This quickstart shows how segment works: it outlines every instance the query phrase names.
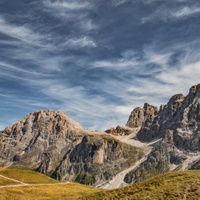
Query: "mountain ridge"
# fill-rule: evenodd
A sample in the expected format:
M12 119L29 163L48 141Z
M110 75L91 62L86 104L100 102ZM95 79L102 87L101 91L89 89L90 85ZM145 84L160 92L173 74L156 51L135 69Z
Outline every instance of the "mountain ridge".
M188 95L184 97L182 94L178 94L171 97L167 104L161 107L157 115L152 118L148 118L144 121L141 128L138 132L136 136L139 141L145 142L149 142L156 139L161 139L161 141L155 146L153 151L149 155L146 161L136 170L129 173L125 178L125 182L129 183L143 180L149 176L170 171L177 170L196 169L200 169L200 110L200 84L190 87Z
M200 169L200 84L190 87L188 95L177 94L172 96L166 105L162 105L158 108L145 102L143 108L135 108L131 113L125 126L119 126L109 129L104 132L94 131L87 130L70 118L64 112L58 111L39 111L31 113L13 125L0 132L0 165L6 167L13 167L33 169L57 179L62 180L68 180L91 185L98 185L106 181L109 181L119 173L126 169L131 168L137 161L142 159L145 155L145 151L149 152L146 159L140 165L125 176L124 181L127 184L143 180L154 175L175 170ZM150 151L146 149L148 145L151 146Z
M70 118L65 113L58 111L37 111L29 114L12 126L0 132L0 160L1 166L15 168L22 168L35 170L48 175L56 179L75 181L89 185L98 184L110 178L139 159L143 154L141 149L137 147L133 147L127 144L121 142L105 133L86 130L76 122Z

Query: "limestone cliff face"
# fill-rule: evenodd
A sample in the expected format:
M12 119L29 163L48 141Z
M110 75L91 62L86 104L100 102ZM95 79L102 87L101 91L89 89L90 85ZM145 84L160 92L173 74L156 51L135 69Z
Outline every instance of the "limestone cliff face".
M165 133L171 131L173 132L173 141L177 147L186 149L191 150L200 150L199 142L199 138L200 118L199 114L200 112L200 90L199 92L200 85L196 85L198 86L193 86L190 90L189 94L185 97L181 94L174 95L165 106L161 107L158 114L152 121L146 120L137 135L138 139L142 141L149 141L153 140L157 138L163 137L167 134Z
M193 85L189 91L189 94L185 97L181 94L174 95L167 104L161 107L157 115L150 123L145 121L137 135L137 137L140 141L149 142L154 141L152 140L161 139L157 143L145 162L137 169L131 172L125 177L125 181L130 183L131 182L142 180L147 177L151 175L165 172L173 170L183 169L200 169L200 101L200 84L194 86Z
M68 117L64 112L46 111L38 111L30 114L26 116L20 121L15 124L11 127L6 128L4 131L0 132L0 152L1 158L6 160L13 161L17 164L24 163L31 168L35 169L39 167L42 163L46 163L46 169L42 169L44 173L49 173L54 170L55 166L54 165L65 155L66 147L68 149L72 148L81 141L83 136L87 132L79 124Z
M40 111L29 114L22 119L22 120L0 132L0 162L1 166L7 166L31 169L47 174L57 179L75 180L81 183L90 184L100 183L106 180L122 169L131 164L127 161L134 157L138 158L138 154L141 150L122 143L105 134L92 134L76 122L69 118L64 112L46 111Z

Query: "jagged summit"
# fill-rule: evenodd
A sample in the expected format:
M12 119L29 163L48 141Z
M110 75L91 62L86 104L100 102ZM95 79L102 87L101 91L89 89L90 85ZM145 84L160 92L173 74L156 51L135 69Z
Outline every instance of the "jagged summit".
M147 158L147 160L136 170L131 172L125 177L125 181L129 183L140 180L153 175L150 173L156 174L174 170L200 169L200 84L190 87L189 93L185 97L181 94L178 94L171 97L167 105L162 106L157 115L153 120L146 119L143 124L141 128L137 134L138 139L143 142L149 142L157 140L159 141Z
M137 135L141 141L150 141L156 138L160 137L164 137L167 130L171 130L179 132L179 136L186 138L184 134L188 135L188 139L195 135L200 128L200 123L199 119L200 119L199 113L200 101L200 84L191 87L187 96L183 96L182 94L177 94L172 96L166 105L162 106L158 113L156 114L152 120L148 115ZM191 134L188 133L193 133ZM180 144L180 139L179 142Z
M7 127L4 131L1 131L5 133L13 132L16 134L18 131L23 133L24 134L27 132L33 131L35 129L45 130L52 129L54 132L59 131L59 134L63 132L67 129L79 131L85 131L85 129L78 123L67 116L65 112L61 111L45 110L41 110L39 111L33 112L27 115L22 119L16 123L11 127Z
M138 107L134 109L131 113L127 122L126 125L127 126L132 128L139 127L143 124L146 119L154 118L158 113L158 108L154 106L147 103L145 103L143 107L143 108Z

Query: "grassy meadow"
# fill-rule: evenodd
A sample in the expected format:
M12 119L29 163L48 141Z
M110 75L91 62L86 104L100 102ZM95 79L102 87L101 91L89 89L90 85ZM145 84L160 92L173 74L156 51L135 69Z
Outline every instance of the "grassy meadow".
M175 172L159 175L155 177L150 178L142 182L134 184L130 186L124 188L111 190L105 190L92 195L85 197L79 199L84 200L116 200L114 199L123 200L200 200L200 170L195 170L193 171Z
M56 180L50 178L42 174L35 172L26 170L22 170L6 169L0 168L0 175L20 181L28 185L24 185L20 183L0 176L0 200L74 200L76 199L83 200L149 200L200 200L200 170L187 171L181 172L175 172L159 175L155 177L150 178L142 182L134 184L124 188L111 190L100 189L79 184L75 183L70 183L60 182ZM17 185L21 184L21 186L14 186Z
M90 195L95 192L95 193L101 191L101 189L99 189L75 183L68 183L60 182L44 175L33 171L26 170L22 170L6 169L0 168L0 175L20 181L28 185L22 185L19 187L15 187L12 185L19 185L20 183L1 177L0 176L0 200L72 200L77 199L86 195ZM3 188L1 186L7 186Z

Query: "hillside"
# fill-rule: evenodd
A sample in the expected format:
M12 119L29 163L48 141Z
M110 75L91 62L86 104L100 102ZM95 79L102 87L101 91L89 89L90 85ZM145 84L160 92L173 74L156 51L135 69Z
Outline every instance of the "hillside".
M0 166L4 167L35 170L58 180L72 181L88 185L109 188L115 188L140 181L156 175L176 170L200 169L200 84L190 87L188 95L177 94L171 97L166 105L161 105L159 109L152 105L145 103L143 108L135 108L131 113L125 126L119 126L109 129L104 132L87 130L70 118L64 112L56 111L42 110L28 114L22 119L13 125L0 132Z
M143 151L139 148L124 143L103 132L94 132L87 130L70 118L63 112L59 111L42 111L31 113L19 121L11 127L7 127L5 130L0 132L0 166L5 167L23 169L31 169L48 175L58 180L64 180L73 181L89 185L97 185L111 178L124 169L130 166L143 156Z
M155 199L153 200L162 199L168 199L172 200L181 199L187 200L198 199L200 198L200 171L197 170L178 172L169 173L150 178L142 182L137 183L130 186L119 189L111 190L104 190L86 186L74 183L62 182L57 181L39 173L31 171L26 170L22 170L6 169L0 168L0 200L8 199L17 200L19 199L24 200L44 200L42 199L57 200L61 199L70 200L76 199L83 200L97 200L126 199L138 200Z
M57 181L39 173L31 171L26 170L22 170L6 169L0 168L0 200L10 199L15 200L45 200L43 199L56 200L62 199L69 200L76 199L85 195L91 194L95 192L102 191L99 189L90 187L78 184L65 182L61 182Z
M114 199L129 200L127 199L136 200L145 200L149 199L150 200L165 199L174 200L181 199L185 200L200 199L200 171L185 171L183 172L176 172L159 175L155 177L151 178L139 183L134 184L130 186L124 188L106 191L102 191L85 197L79 199L81 200L109 200Z
M137 167L131 171L130 170L123 180L128 184L144 180L148 178L159 174L177 170L200 169L200 84L192 86L189 90L189 93L185 96L182 94L176 94L171 97L166 105L161 105L159 109L152 105L145 103L143 108L135 108L131 113L125 127L118 127L115 129L111 129L106 132L116 135L125 136L130 133L129 128L138 128L138 131L132 139L138 140L138 142L150 144L154 143L153 147L146 160Z

